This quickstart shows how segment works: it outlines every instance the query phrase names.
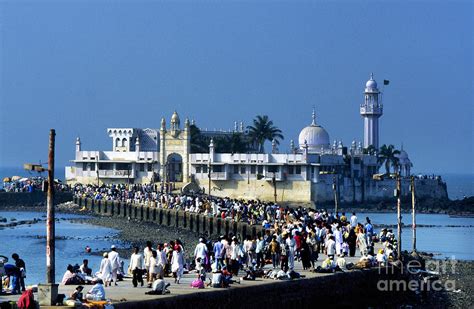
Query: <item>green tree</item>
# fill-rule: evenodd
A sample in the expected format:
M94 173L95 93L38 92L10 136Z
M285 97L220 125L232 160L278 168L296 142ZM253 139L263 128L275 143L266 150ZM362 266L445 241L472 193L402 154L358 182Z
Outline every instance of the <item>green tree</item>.
M279 139L283 140L284 138L280 129L273 125L273 121L269 120L268 115L258 115L253 121L253 125L247 127L249 136L253 144L258 147L258 152L260 153L264 152L264 143L267 141L271 141L275 139L277 146L280 142Z
M376 149L373 145L369 145L368 147L363 149L363 153L366 154L374 155L376 151Z
M215 150L219 153L246 153L249 147L248 147L247 143L244 139L242 133L235 132L231 135L222 136L214 138Z
M395 149L396 148L392 145L388 146L384 144L380 149L378 157L378 160L379 164L385 164L386 174L390 174L390 166L394 166L394 171L395 173L398 165L399 158L396 155L400 154L400 151Z
M209 143L207 139L202 135L200 129L196 126L191 124L190 129L190 134L191 152L194 153L205 153L209 152Z

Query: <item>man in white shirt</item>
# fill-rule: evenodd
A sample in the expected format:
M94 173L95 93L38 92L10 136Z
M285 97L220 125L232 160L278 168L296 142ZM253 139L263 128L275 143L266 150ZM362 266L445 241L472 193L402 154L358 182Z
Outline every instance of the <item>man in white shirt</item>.
M137 288L138 282L140 282L142 287L144 284L143 279L142 272L145 267L144 259L141 253L139 253L139 249L140 248L136 247L134 249L134 253L131 255L129 268L132 272L133 277L132 282L133 286Z
M108 254L108 259L110 260L112 267L112 279L115 285L117 286L117 274L120 267L120 258L118 252L116 252L116 248L115 245L113 245L111 246L111 250Z
M330 257L332 256L333 258L336 253L336 243L334 239L334 236L329 236L329 239L326 244L327 256Z
M288 266L289 270L293 270L294 268L294 262L296 247L296 242L292 236L288 234L286 234L286 238L285 242L288 247L289 250L287 251L288 261Z
M144 256L145 268L147 272L149 269L150 264L150 260L152 256L152 252L155 250L152 248L152 244L151 241L147 241L146 244L146 246L144 250ZM153 282L148 272L147 274L147 282L151 285Z
M199 258L203 261L205 260L207 253L208 250L203 238L201 238L199 239L199 243L196 247L194 252L194 256L196 260ZM196 263L197 265L197 260Z
M357 217L355 212L354 211L350 219L351 228L352 227L354 227L354 229L357 225Z

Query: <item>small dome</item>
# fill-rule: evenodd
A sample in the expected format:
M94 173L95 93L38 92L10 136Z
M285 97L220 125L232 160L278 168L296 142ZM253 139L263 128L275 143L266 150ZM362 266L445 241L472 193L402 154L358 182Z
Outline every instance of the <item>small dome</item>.
M399 164L402 165L410 164L411 162L409 158L408 154L404 149L400 150L400 154L395 155L399 160Z
M408 157L408 155L406 151L405 150L401 150L399 155L397 157L400 159L407 159Z
M179 117L176 111L175 111L172 116L171 119L171 123L179 123L180 121Z
M369 90L377 90L377 84L375 80L373 79L373 75L372 73L370 78L366 83L366 89Z

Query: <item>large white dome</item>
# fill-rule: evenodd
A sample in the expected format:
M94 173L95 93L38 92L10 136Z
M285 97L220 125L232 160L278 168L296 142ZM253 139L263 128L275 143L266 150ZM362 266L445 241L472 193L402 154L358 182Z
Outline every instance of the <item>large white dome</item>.
M303 128L299 135L299 140L298 138L300 149L304 150L305 144L306 143L308 147L308 152L320 152L322 148L326 149L330 148L330 141L328 132L321 126L316 124L315 115L314 110L312 116L313 120L310 126Z

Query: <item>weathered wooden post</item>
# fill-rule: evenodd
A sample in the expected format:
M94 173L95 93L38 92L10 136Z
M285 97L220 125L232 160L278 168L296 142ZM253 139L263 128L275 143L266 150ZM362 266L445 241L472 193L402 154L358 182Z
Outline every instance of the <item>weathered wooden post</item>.
M45 306L50 306L55 305L58 292L58 284L55 284L55 220L54 197L54 161L55 153L54 154L55 147L55 130L51 128L49 138L48 174L47 199L47 219L46 252L46 284L38 284L38 300L40 305Z
M402 240L401 237L402 230L402 226L401 205L401 178L399 174L397 174L396 186L397 206L397 244L398 260L401 260Z
M332 186L334 194L335 207L334 216L336 219L338 212L338 201L337 186L337 182L335 174L333 177L333 184Z
M416 222L415 205L416 201L415 194L415 180L414 176L411 176L411 183L410 187L412 200L412 245L412 251L415 252L416 252Z

